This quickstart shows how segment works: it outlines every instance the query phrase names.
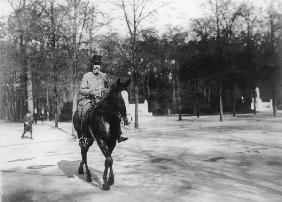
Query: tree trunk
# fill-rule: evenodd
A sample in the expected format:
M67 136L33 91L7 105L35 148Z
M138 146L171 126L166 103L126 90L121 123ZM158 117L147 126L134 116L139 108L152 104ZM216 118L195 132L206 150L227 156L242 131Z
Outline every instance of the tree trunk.
M15 118L15 113L16 115L15 110L15 96L14 87L14 83L12 80L13 84L12 82L11 97L11 102L12 116L12 121L13 121L17 120Z
M179 83L181 82L178 81L178 104L179 102L178 111L179 114L178 119L180 121L182 121L182 110L181 95L180 84Z
M222 91L223 91L222 87L222 83L220 83L219 86L219 103L220 107L219 105L220 111L220 122L224 121L223 120L223 108L222 95Z
M139 127L139 121L138 110L139 96L138 87L137 72L136 55L136 39L137 35L136 34L137 30L135 26L136 25L136 23L134 19L134 29L132 37L132 60L134 75L134 84L135 102L135 129L138 129Z
M78 97L76 84L73 84L72 91L73 99L72 114L73 116L76 111L77 109L77 101Z
M276 98L276 87L274 83L273 90L273 99L272 103L273 107L272 105L273 109L273 116L276 117L277 113L277 106L276 101L277 103Z
M236 99L235 98L236 88L234 84L232 86L232 113L234 118L236 115Z
M270 40L271 54L272 56L275 55L275 27L274 20L273 10L271 10L270 17ZM273 103L273 114L275 118L277 113L276 104L276 75L278 74L277 70L277 66L275 66L274 69L274 77L272 83L273 81L272 87ZM273 6L271 3L271 7Z
M182 107L181 98L181 94L180 79L180 73L178 64L177 63L178 77L178 106L179 104L178 109L179 116L178 119L180 121L182 121Z
M147 90L147 97L149 98L150 97L150 93L149 80L149 75L146 82Z
M256 100L257 102L256 97L255 95L254 100L254 112L253 112L255 116L257 114L256 105Z
M72 108L72 124L73 122L73 116L77 109L77 103L78 105L77 101L78 97L77 86L76 81L73 81L72 86L73 103ZM73 136L77 137L76 136L75 133L76 135L75 130L73 124L72 125L72 136Z
M207 100L208 107L212 106L211 105L211 89L212 88L208 87L208 91Z
M196 117L199 118L199 106L198 91L198 81L196 81L193 85L193 90L194 104L193 109L194 107L193 112L194 116L198 116Z
M58 99L57 82L57 67L56 62L55 47L56 43L55 34L55 25L53 9L53 1L51 1L51 16L50 14L51 26L52 38L51 38L52 56L53 73L54 89L54 114L55 128L58 128L59 117L58 110L59 112Z
M55 75L56 73L55 69L54 71L54 114L55 128L58 128L59 117L58 112L59 108L58 110L58 100L57 85L57 79Z
M78 5L76 0L74 0L74 5L73 3L74 8L73 23L72 41L74 49L72 59L73 60L72 67L72 92L73 98L72 115L72 123L73 121L73 116L77 109L77 87L77 78L78 60L78 53L77 34L77 10ZM75 130L73 124L72 125L72 136L75 136ZM92 39L92 33L91 31L91 36L90 36ZM91 44L90 45L91 47Z
M200 118L200 100L199 89L199 85L197 80L196 82L196 114L197 118Z
M32 115L33 116L34 111L33 100L32 85L32 72L31 67L28 63L27 65L27 95L28 105L28 109Z
M46 88L46 108L47 120L51 121L50 120L50 112L49 97L48 88Z
M198 118L200 118L200 104L198 98L197 99L196 112L197 119Z
M196 88L194 83L192 84L192 88L193 102L193 114L195 117L197 113L196 110L196 101L197 103L196 94Z
M277 115L277 111L276 98L273 98L273 114L275 118Z
M175 83L175 78L172 79L173 85L173 106L177 105L176 104L176 96Z
M137 83L134 84L135 98L135 128L138 129L139 127L139 121L138 117L139 119L138 114L138 99L139 101L138 96L138 88Z
M5 95L5 120L7 121L9 117L9 102L8 97L9 99L8 90L8 89L6 85L7 84L5 81L5 91L4 89Z

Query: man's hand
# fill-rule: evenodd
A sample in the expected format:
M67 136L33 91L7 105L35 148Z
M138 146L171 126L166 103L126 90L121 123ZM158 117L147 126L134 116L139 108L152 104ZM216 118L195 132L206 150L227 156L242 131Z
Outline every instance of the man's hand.
M89 92L89 96L93 97L96 96L97 92L96 90L91 89Z
M128 120L126 115L123 117L124 123L125 126L130 124Z

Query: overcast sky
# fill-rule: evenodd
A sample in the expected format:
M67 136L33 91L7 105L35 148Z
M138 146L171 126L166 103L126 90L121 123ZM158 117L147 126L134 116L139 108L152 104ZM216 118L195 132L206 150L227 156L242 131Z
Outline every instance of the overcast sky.
M151 19L144 23L144 26L151 26L155 27L159 30L162 30L167 25L187 27L189 23L190 19L202 16L204 13L203 4L208 0L158 0L154 2L162 1L167 3L167 5L161 8ZM111 13L111 15L121 16L123 14L113 5L108 3L107 4L108 0L95 0L100 6L102 10L106 10L107 13ZM1 15L7 15L13 10L7 0L0 0L0 7ZM248 0L254 2L255 5L259 6L263 5L272 0ZM121 22L113 24L113 30L121 30L127 27L122 27ZM234 0L236 2L240 2L244 0ZM16 2L20 0L12 0ZM272 1L278 1L274 0ZM63 0L58 0L61 1ZM280 1L282 0L277 0Z

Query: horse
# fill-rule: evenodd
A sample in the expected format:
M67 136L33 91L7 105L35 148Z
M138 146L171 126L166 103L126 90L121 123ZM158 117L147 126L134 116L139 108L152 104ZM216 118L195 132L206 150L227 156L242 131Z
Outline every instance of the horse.
M78 111L75 112L73 118L73 124L78 136L79 140L79 145L81 149L81 153L82 159L79 166L78 171L79 174L84 174L83 165L85 165L86 173L88 182L91 182L91 174L88 168L87 161L87 153L90 147L96 139L97 144L105 157L105 165L103 176L103 190L109 190L114 183L114 174L112 166L113 164L113 160L111 155L116 145L117 138L120 131L120 114L122 117L126 116L126 107L120 91L126 90L130 83L130 79L123 82L119 79L113 84L112 84L109 90L102 99L102 100L98 102L96 106L94 106L90 109L88 133L86 137L82 137L82 130ZM108 169L110 169L109 176L108 175Z

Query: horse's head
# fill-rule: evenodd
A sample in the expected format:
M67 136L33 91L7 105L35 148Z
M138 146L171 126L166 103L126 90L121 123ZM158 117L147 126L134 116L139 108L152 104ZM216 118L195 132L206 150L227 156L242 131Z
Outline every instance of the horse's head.
M117 112L121 114L123 117L126 116L126 108L124 100L121 94L122 91L127 89L131 82L130 78L125 81L121 81L119 78L115 83L112 84L107 95L106 94L105 98L107 101L107 105L108 103L113 111L113 112Z
M127 80L123 82L119 79L118 78L117 82L113 83L111 86L111 90L112 90L118 93L121 93L121 91L126 90L128 89L126 88L130 85L131 81L132 80L128 79Z

